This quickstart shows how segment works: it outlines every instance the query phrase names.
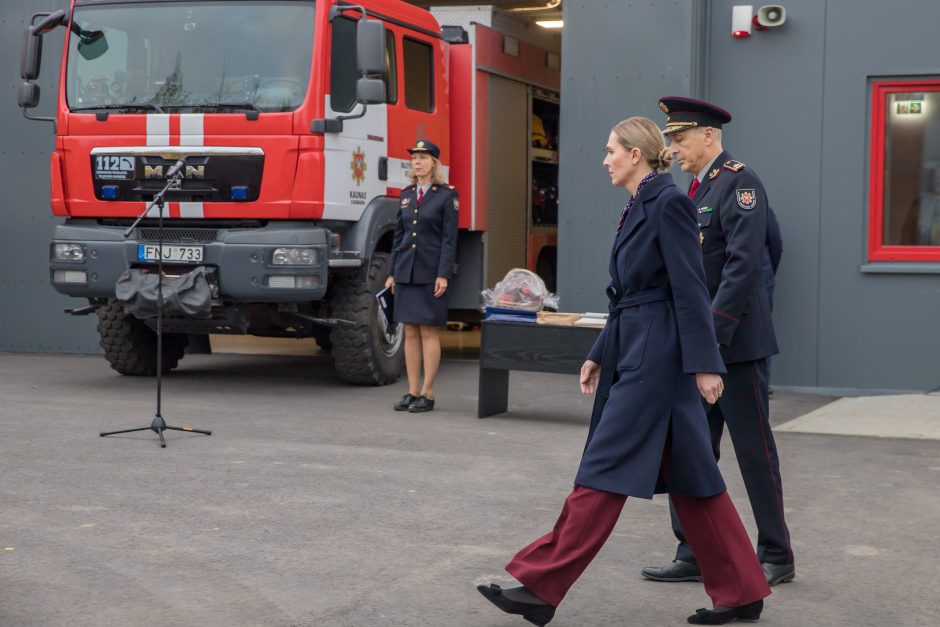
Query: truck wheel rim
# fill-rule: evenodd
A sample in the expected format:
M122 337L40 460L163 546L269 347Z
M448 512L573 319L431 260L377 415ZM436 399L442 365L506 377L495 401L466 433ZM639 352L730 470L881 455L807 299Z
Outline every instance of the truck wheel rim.
M389 357L395 354L399 350L403 336L401 323L394 325L393 329L389 329L382 312L378 309L377 314L379 332L379 343L384 354Z

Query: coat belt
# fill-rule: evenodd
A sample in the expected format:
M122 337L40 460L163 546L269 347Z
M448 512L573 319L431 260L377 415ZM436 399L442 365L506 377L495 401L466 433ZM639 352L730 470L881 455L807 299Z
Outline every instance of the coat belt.
M620 344L620 313L624 310L644 304L672 300L671 286L667 284L656 288L619 296L616 288L612 286L607 287L607 294L609 298L609 321L601 365L601 370L597 394L605 397L609 395L609 391L612 386L618 360L617 352Z
M672 300L672 293L670 284L651 289L624 295L618 297L617 291L615 287L611 286L607 288L607 293L609 300L609 312L612 317L619 315L620 311L647 303Z

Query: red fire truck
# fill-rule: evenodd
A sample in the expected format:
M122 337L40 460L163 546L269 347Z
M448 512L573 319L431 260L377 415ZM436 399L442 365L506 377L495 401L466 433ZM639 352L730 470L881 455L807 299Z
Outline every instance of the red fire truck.
M57 139L51 158L51 209L64 220L56 226L50 249L50 280L56 291L89 301L74 313L97 313L101 345L112 368L125 375L154 375L157 343L152 319L135 317L116 296L115 285L126 271L152 269L161 254L166 275L179 276L201 266L211 291L211 316L168 315L163 324L163 370L175 368L193 334L228 333L313 338L332 353L341 379L356 384L387 384L398 378L403 362L401 330L387 327L373 296L384 284L401 189L407 185L408 149L418 136L438 143L450 181L461 192L458 270L452 285L451 307L475 310L481 289L513 266L535 266L546 275L554 272L553 180L558 181L554 137L558 137L558 55L482 26L440 27L430 12L398 0L362 0L358 5L335 0L73 0L70 9L34 15L24 39L19 102L28 118L53 120ZM42 37L60 26L67 28L54 118L29 115L38 103ZM185 163L166 197L163 226L159 233L153 208L129 234L127 229L164 186L173 163ZM537 115L540 138L533 147L530 120Z

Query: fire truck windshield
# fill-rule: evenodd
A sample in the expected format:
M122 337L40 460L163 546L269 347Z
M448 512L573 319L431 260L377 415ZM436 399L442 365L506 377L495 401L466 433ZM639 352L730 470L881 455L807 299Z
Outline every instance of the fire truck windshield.
M69 41L66 95L71 110L107 109L114 113L202 111L223 112L251 109L265 112L294 110L303 102L309 82L313 43L314 3L309 0L202 1L186 2L165 2L76 6Z

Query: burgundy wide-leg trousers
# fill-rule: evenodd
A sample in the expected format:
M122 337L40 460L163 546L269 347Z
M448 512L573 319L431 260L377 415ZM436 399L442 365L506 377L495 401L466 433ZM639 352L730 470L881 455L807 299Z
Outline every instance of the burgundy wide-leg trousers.
M521 550L506 566L506 570L533 593L549 604L558 606L570 588L598 553L615 527L627 497L576 485L567 498L553 530ZM771 592L746 531L727 492L705 498L698 498L672 494L672 500L686 536L700 567L706 592L715 606L736 607L748 604L769 596ZM669 445L662 466L667 469Z

